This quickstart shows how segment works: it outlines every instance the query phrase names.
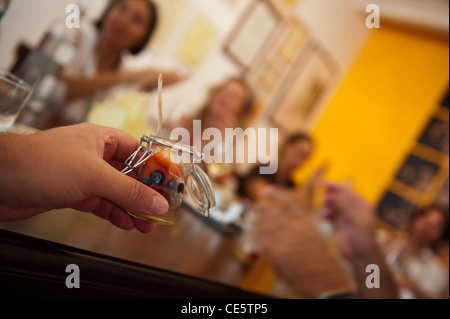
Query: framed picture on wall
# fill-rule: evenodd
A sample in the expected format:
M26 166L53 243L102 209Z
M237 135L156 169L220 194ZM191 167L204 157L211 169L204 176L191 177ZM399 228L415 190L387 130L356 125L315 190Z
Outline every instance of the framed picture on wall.
M441 104L442 107L449 109L449 102L450 104L449 97L449 91L447 91L446 95L442 101Z
M253 63L256 63L266 52L270 47L270 41L275 38L277 31L283 20L281 15L270 0L254 0L238 22L227 41L226 39L224 50L229 57L236 63L243 68L244 72L248 71Z
M284 21L276 40L271 41L272 45L265 53L263 57L258 62L258 64L253 64L251 69L245 74L245 78L253 88L258 98L264 102L265 107L270 105L275 96L282 86L284 80L307 45L310 41L309 32L305 26L297 19L292 18Z
M310 39L309 32L306 27L306 26L297 19L292 19L286 23L283 32L283 34L279 36L281 40L278 47L276 49L276 56L284 65L289 66L295 62L301 52L307 44Z
M336 65L323 50L322 48L317 45L310 43L303 51L297 61L291 69L289 75L285 78L277 95L274 99L270 108L271 120L276 125L287 133L295 133L302 130L302 126L316 111L329 87L336 69Z
M267 101L276 91L279 87L283 78L283 70L278 66L276 62L269 58L263 61L261 67L260 66L257 71L247 78L257 92Z
M449 177L447 177L447 178L437 196L436 195L435 203L445 207L448 207L449 205Z
M380 202L377 208L377 214L380 220L397 229L404 229L409 221L411 214L417 207L415 204L396 194L388 190Z
M418 157L412 154L406 161L400 170L395 179L423 193L427 192L428 188L429 187L440 170L440 166Z
M449 122L438 118L433 118L429 123L421 137L420 136L419 143L420 143L440 152L445 154L449 154Z

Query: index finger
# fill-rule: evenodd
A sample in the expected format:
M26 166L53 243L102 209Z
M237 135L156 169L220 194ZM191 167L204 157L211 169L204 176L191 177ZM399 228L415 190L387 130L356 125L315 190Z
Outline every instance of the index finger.
M106 137L104 143L104 153L103 155L105 160L109 160L113 159L117 161L123 162L127 159L136 151L139 146L139 141L127 133L123 131L115 129L112 129Z
M321 180L319 183L319 185L325 188L329 191L336 191L340 190L345 186L340 183L332 181L326 180Z

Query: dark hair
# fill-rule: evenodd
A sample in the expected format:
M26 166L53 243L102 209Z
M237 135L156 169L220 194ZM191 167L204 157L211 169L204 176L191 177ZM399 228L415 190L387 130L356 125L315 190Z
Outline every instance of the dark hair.
M443 224L444 228L442 232L441 236L437 241L437 243L433 244L432 247L433 249L437 249L439 245L444 242L449 242L449 208L438 204L433 204L423 207L419 208L413 211L409 219L409 226L411 227L414 222L419 218L422 217L431 211L439 211L444 218L444 222Z
M7 1L4 8L3 7L3 11L4 12L0 13L0 21L1 21L7 10L9 6L10 2L11 1Z
M308 134L304 133L297 133L289 136L285 141L283 147L289 146L301 141L305 141L311 143L309 144L314 145L314 143L312 139Z
M158 23L158 11L157 7L153 1L147 0L148 5L150 10L152 14L152 20L146 34L144 41L133 49L132 47L129 51L132 55L136 55L140 53L146 47L155 31ZM110 2L95 25L101 31L104 22L107 17L113 8L125 0L110 0Z
M248 115L252 112L254 104L254 95L253 90L250 86L244 79L236 77L234 77L229 79L226 83L235 82L240 83L244 88L246 92L246 95L243 106L243 111L244 115Z

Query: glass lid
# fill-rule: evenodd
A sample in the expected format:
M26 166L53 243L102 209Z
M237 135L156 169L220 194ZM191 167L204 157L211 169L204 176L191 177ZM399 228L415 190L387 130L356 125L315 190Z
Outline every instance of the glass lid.
M205 172L198 166L194 165L190 174L187 179L187 192L190 198L198 210L203 213L204 217L210 218L210 209L216 206L215 196L212 184L209 178Z

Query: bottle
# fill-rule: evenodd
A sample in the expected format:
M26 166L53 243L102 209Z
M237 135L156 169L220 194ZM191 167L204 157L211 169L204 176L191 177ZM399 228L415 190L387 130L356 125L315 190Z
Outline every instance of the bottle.
M14 72L18 76L31 85L34 89L34 93L28 104L28 113L22 121L23 124L33 125L42 114L50 110L48 101L54 92L59 82L59 78L64 70L72 61L76 55L76 51L81 39L81 33L79 28L69 28L66 23L66 19L59 18L51 23L37 47L30 52L24 60Z

